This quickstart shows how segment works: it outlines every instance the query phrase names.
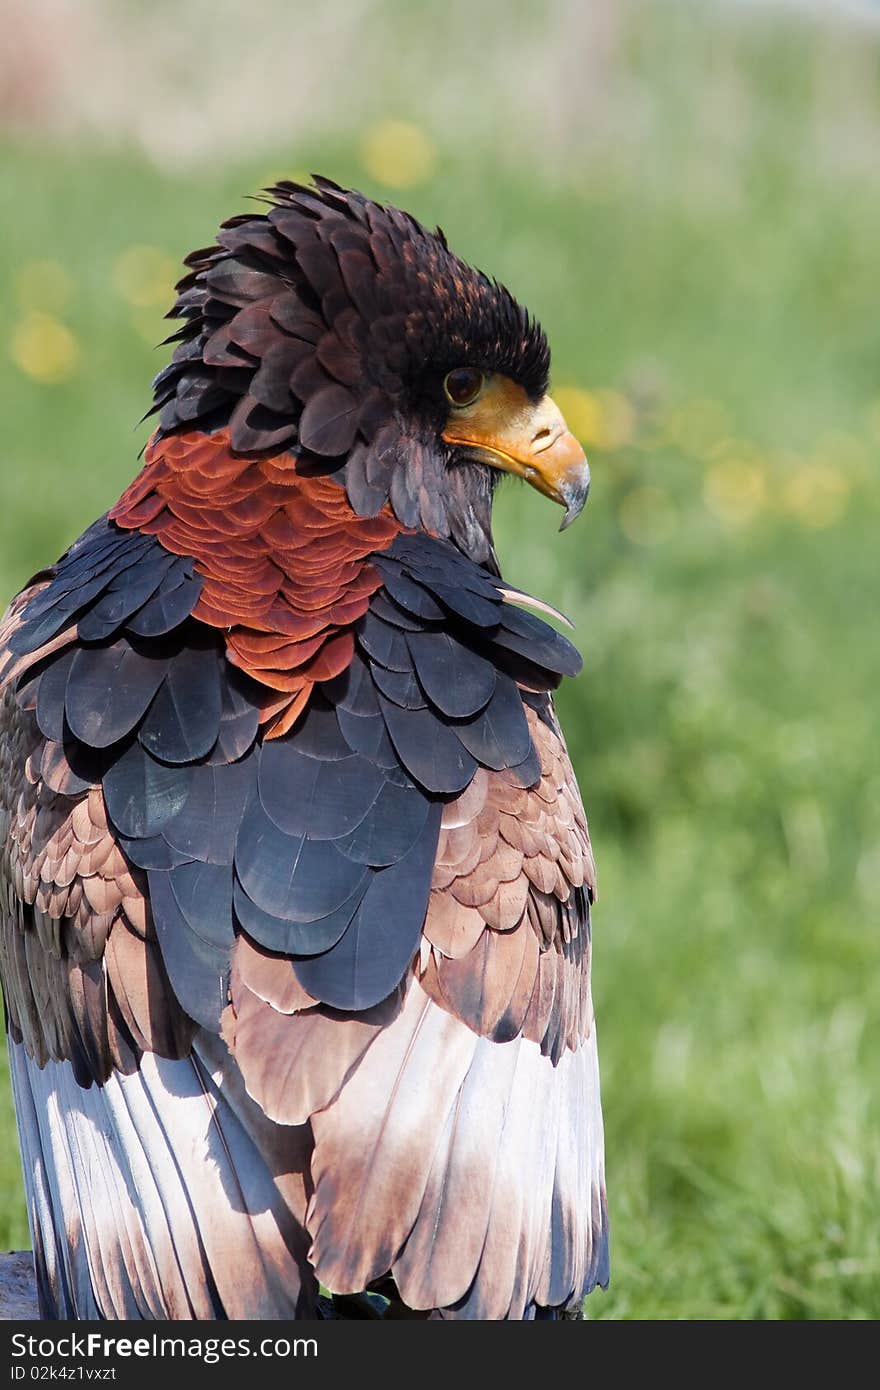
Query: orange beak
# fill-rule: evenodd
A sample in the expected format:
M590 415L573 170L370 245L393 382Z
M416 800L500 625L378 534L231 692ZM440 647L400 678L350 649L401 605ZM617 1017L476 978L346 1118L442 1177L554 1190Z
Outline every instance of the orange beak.
M559 408L548 395L534 405L520 386L501 376L490 379L473 405L453 409L443 432L443 438L491 466L521 477L540 492L566 508L559 530L565 530L583 510L590 487L590 472L583 449L567 426Z

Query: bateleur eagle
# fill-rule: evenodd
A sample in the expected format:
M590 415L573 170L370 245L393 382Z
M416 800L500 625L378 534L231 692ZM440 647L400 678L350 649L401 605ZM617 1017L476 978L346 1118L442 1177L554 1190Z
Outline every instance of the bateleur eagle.
M501 578L490 532L493 489L502 471L520 476L577 516L589 488L586 459L547 392L549 352L544 332L501 285L470 268L412 217L319 178L311 188L284 181L269 190L264 212L232 218L209 248L190 255L175 305L174 359L155 381L156 428L141 472L119 501L13 601L0 627L0 954L15 1098L42 1316L69 1318L306 1318L320 1316L319 1288L441 1318L524 1319L570 1314L608 1273L602 1130L589 973L594 866L582 803L549 692L581 667L577 650Z

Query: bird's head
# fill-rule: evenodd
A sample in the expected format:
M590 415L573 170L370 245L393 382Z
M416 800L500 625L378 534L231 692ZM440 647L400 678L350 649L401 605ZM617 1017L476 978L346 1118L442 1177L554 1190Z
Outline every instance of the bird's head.
M450 251L440 230L431 233L408 215L317 178L313 189L283 182L270 189L267 213L237 217L222 226L215 246L192 254L171 316L183 319L173 359L154 384L160 433L228 428L233 449L244 454L288 454L298 471L336 475L358 515L373 516L389 503L401 522L449 537L476 560L491 560L491 493L502 472L519 476L564 507L563 528L582 510L590 484L586 458L548 392L549 350L543 330L501 285L465 264Z

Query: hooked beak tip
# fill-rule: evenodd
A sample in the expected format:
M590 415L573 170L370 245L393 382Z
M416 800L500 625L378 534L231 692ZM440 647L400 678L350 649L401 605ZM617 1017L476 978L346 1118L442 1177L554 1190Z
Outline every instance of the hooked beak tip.
M576 483L570 483L565 485L562 490L562 498L567 507L559 527L560 532L565 531L578 517L583 510L587 500L590 488L590 473L585 464L583 475Z

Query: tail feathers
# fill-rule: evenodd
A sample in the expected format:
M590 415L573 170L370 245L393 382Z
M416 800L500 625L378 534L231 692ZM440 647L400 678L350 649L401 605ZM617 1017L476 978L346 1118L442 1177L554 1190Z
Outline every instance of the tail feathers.
M306 1218L314 1239L311 1254L319 1279L336 1292L359 1290L391 1269L403 1302L415 1309L437 1309L444 1318L517 1320L541 1315L541 1310L576 1308L585 1294L608 1279L603 1146L595 1033L555 1063L534 1043L521 1037L501 1044L478 1036L431 1001L414 982L400 1016L379 1037L334 1101L313 1118L315 1192Z
M60 1197L54 1178L54 1168L45 1162L39 1121L33 1092L21 1062L25 1060L22 1046L10 1042L10 1069L28 1201L28 1212L34 1255L38 1302L41 1316L50 1319L94 1319L100 1317L86 1269L82 1269L78 1288L71 1283L74 1267L68 1260L64 1224L56 1228L53 1212L61 1210Z
M602 1129L594 1033L555 1062L527 1038L498 1042L480 1036L440 1006L413 981L398 1016L379 1033L334 1099L303 1126L275 1124L246 1093L242 1075L220 1040L200 1032L191 1058L173 1061L145 1053L137 1072L83 1089L69 1062L50 1062L41 1070L14 1041L10 1049L42 1316L74 1319L307 1318L317 1314L317 1277L336 1294L356 1293L391 1273L403 1304L447 1319L530 1319L577 1308L586 1292L608 1280Z
M242 1117L219 1088L210 1066L195 1058L172 1062L147 1054L133 1076L112 1075L104 1086L79 1087L69 1062L50 1062L41 1071L19 1044L9 1044L42 1315L46 1317L136 1319L287 1318L309 1316L317 1290L305 1260L306 1238L291 1204L290 1176L284 1196ZM305 1140L288 1129L289 1148ZM296 1169L296 1156L276 1166Z

